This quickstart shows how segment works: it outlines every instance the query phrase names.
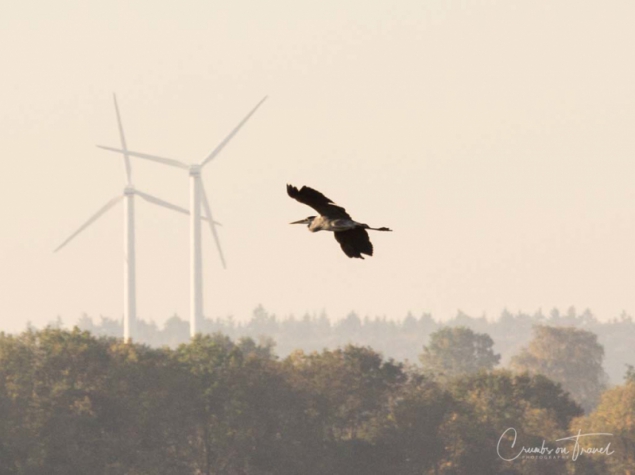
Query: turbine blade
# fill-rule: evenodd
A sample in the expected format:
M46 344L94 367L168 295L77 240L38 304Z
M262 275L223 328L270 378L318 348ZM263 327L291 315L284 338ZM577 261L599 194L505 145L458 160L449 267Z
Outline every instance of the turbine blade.
M61 244L53 251L55 253L61 249L91 224L95 221L121 200L123 198L123 194L114 198L109 201L92 216L76 231L70 236Z
M208 156L205 160L201 162L201 167L205 166L208 163L220 153L220 152L235 135L249 119L256 111L260 106L267 98L269 96L265 96L249 113L234 129Z
M113 96L116 113L121 144L123 151L127 180L127 184L130 185L131 183L131 168L130 159L128 153L124 132L117 101L116 95L113 92Z
M156 197L138 190L135 190L135 193L143 199L153 204L160 206L188 215L190 214L189 210ZM201 219L207 221L207 217L201 217ZM215 221L214 224L220 226L221 224Z
M124 150L112 147L97 145L97 147L110 151L119 153L123 153L127 152L127 155L154 161L179 168L189 169L189 165L186 164L177 160L152 155L128 150L124 151Z
M156 205L164 207L181 213L189 215L189 211L186 209L168 202L138 190L135 190L135 194L136 194L145 200Z
M225 260L220 243L220 242L215 226L215 222L212 215L211 210L207 196L204 187L202 180L201 179L200 185L201 195L200 197L204 207L206 214L208 218L208 222L215 241L218 252L224 269L226 269L226 264Z

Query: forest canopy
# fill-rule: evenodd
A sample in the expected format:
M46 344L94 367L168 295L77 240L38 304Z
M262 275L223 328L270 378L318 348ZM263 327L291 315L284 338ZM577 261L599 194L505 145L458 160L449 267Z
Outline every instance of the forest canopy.
M480 353L486 356L478 368L456 366L457 372L439 377L416 364L397 361L368 346L348 344L317 351L294 350L282 359L275 354L272 339L231 338L224 334L200 335L185 344L156 348L140 343L126 344L119 338L95 335L80 329L67 330L53 326L40 330L30 329L18 335L0 334L0 473L9 475L89 473L120 474L308 474L411 474L444 475L469 473L494 475L559 473L622 474L635 464L635 395L630 368L624 384L602 392L597 408L587 413L563 385L541 374L498 369L490 340L463 327L449 331L443 327L432 334L431 342L440 342L455 333L464 346L479 342ZM558 441L584 429L615 434L613 454L584 454L574 461L569 457L547 460L528 455L515 459L508 428L514 428L521 446L568 445ZM431 345L421 346L420 355L445 354ZM590 448L607 440L584 440L583 445Z

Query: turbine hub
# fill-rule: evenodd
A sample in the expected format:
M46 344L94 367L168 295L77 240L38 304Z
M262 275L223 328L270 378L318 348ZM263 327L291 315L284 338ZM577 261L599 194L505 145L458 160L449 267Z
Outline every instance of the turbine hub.
M134 195L135 193L135 189L133 185L127 185L124 189L124 195Z
M190 164L189 172L190 176L197 176L201 174L201 166L198 164L192 164L191 166Z

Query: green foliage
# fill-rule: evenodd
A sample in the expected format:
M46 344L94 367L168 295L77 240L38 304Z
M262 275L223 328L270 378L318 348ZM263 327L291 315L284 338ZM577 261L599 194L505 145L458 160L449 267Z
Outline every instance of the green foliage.
M439 468L447 454L446 445L448 443L447 434L440 435L442 427L446 427L458 407L452 395L439 387L437 383L415 375L410 375L409 381L400 388L398 395L391 402L390 409L378 438L382 444L387 473L397 473L406 475L432 472Z
M197 336L189 345L181 345L174 354L187 378L187 407L184 412L184 416L193 467L201 473L207 474L216 473L217 467L223 467L223 473L272 473L276 470L287 473L302 473L304 459L292 457L288 452L297 436L304 416L293 396L293 392L271 356L269 346L262 347L249 340L242 340L238 346L225 336L218 334L211 336Z
M344 348L332 351L326 349L321 353L306 354L300 351L292 354L284 362L290 378L296 388L305 395L310 414L322 423L323 437L333 441L356 438L373 431L372 422L384 410L393 390L406 380L406 376L401 365L390 361L384 362L379 354L368 348L349 345Z
M561 383L564 389L570 392L573 398L588 412L594 408L600 395L606 386L607 377L602 366L604 351L603 347L598 343L596 335L588 331L570 327L556 327L537 325L534 329L534 337L530 344L512 359L512 369L521 372L527 371L533 374L542 374L555 381Z
M443 380L448 380L454 377L469 374L474 374L482 370L491 370L500 361L500 355L495 354L493 350L493 341L489 335L476 333L467 327L445 327L431 334L429 344L423 348L423 352L419 357L425 373Z
M297 351L281 361L273 353L272 340L231 339L221 334L200 336L175 348L156 349L111 338L93 336L87 332L50 327L41 331L29 330L17 336L0 334L0 475L41 475L98 473L108 475L244 474L249 475L347 475L359 473L366 475L460 475L466 473L496 475L566 473L564 462L542 463L526 460L511 464L496 456L496 442L507 427L516 427L523 442L531 445L560 436L575 426L614 430L625 458L613 461L587 457L574 467L578 474L616 473L633 461L628 452L633 445L633 384L607 392L595 414L580 420L581 409L566 396L561 387L543 376L495 371L467 374L442 382L427 377L418 369L384 358L370 347L350 345L337 349L308 353ZM614 471L602 473L603 464ZM480 347L491 350L487 342Z
M574 432L580 430L584 433L609 433L613 436L597 436L585 438L580 445L584 447L603 447L610 443L610 450L614 452L608 457L596 455L592 455L588 457L598 473L610 475L635 475L635 382L630 381L623 385L615 387L603 393L596 410L586 417L580 418L572 422L571 427Z
M583 411L563 390L560 385L541 375L515 374L507 370L498 370L492 372L463 377L454 381L449 388L456 398L469 402L481 421L493 424L499 430L526 422L525 414L535 409L545 411L545 416L550 421L549 426L558 431L566 431L572 419L581 415Z
M102 467L110 473L124 473L121 468L123 461L130 467L144 467L159 474L167 473L163 468L175 465L161 455L160 448L152 443L156 434L161 432L161 421L169 428L173 422L165 419L167 401L155 390L158 380L152 372L161 367L162 351L124 345L114 340L98 339L76 329L71 332L49 328L40 332L29 331L17 337L3 336L0 340L0 363L2 379L9 401L6 423L11 429L11 436L6 439L6 446L12 455L9 473L47 474L92 473L95 466Z
M516 429L518 436L517 446L540 447L543 440L552 442L568 435L569 424L573 418L581 415L583 411L562 389L559 385L540 375L514 374L506 370L497 370L492 372L463 377L453 381L449 388L456 399L462 403L462 411L458 412L459 428L467 428L468 432L458 431L460 438L454 442L458 454L450 458L456 464L464 455L476 450L481 453L496 453L498 441L508 428ZM566 473L566 460L552 460L547 463L529 458L521 458L513 464L515 473L530 474L539 474ZM499 459L487 470L483 467L483 473L498 473L510 468L510 464ZM510 443L504 443L503 447L509 447ZM466 472L470 465L465 462ZM503 449L503 455L508 456L507 452ZM452 426L447 429L452 434Z

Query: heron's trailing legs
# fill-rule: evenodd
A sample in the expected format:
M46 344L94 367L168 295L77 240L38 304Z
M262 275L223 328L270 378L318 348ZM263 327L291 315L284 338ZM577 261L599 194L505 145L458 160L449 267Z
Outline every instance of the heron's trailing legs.
M374 228L371 227L365 224L364 224L361 226L365 229L381 231L388 231L392 232L392 230L386 227Z

